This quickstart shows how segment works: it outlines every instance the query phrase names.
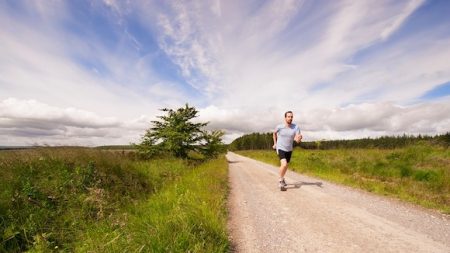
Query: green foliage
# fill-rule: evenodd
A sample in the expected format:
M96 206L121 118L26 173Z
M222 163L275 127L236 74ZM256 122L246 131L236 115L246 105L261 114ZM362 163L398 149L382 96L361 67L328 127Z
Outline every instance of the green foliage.
M159 116L160 121L152 121L153 126L147 130L140 143L137 147L142 155L146 157L151 157L166 152L170 153L177 157L184 158L188 158L190 152L196 152L204 154L207 158L216 156L220 150L222 143L221 138L224 132L218 131L209 132L201 129L209 123L194 123L190 121L197 117L198 111L186 103L185 107L181 107L176 110L165 108L160 110L167 113L167 115Z
M124 209L125 213L116 216L114 223L103 222L97 225L95 229L88 231L75 247L76 251L85 252L228 252L230 247L226 231L226 222L227 218L226 199L228 190L227 181L227 162L223 156L218 159L207 162L194 169L172 184L156 194L152 195L149 199Z
M448 132L445 134L437 136L438 137L434 139L436 139L435 142L439 143L441 145L448 147L450 146L450 132Z
M186 172L187 165L182 161L169 158L162 160L140 161L118 152L78 148L47 148L40 149L0 152L0 252L21 252L27 250L45 252L58 249L69 251L85 230L99 222L108 220L125 206L140 200L144 200L150 195L161 189L163 185L173 181Z
M433 171L429 171L417 170L414 174L414 179L420 181L437 181L438 177L439 177L438 173L437 173Z
M401 165L399 166L400 170L400 174L401 178L403 178L411 176L413 173L413 171L410 166L406 165Z
M130 153L81 148L46 148L38 149L0 152L0 235L0 252L54 252L58 251L71 252L227 252L229 245L226 233L227 163L224 157L198 165L168 156L162 159L140 160Z
M307 142L301 142L300 144L294 143L294 146L300 147L304 149L320 149L324 150L329 149L342 149L365 148L380 148L384 149L401 148L416 144L423 142L439 146L449 147L450 143L450 132L442 135L437 135L433 137L420 135L416 136L410 136L406 135L398 136L387 136L371 139L373 138L366 138L350 140L327 140ZM229 150L267 150L272 149L273 141L272 133L253 133L251 134L244 135L234 140L229 146Z
M272 149L273 143L273 137L272 133L254 133L250 134L244 135L234 140L228 147L231 150L249 150Z
M208 157L212 157L216 158L219 154L225 152L225 148L222 142L222 138L224 134L224 132L220 131L213 131L209 132L207 131L203 131L203 139L202 137L204 144L199 147L199 151L205 156Z

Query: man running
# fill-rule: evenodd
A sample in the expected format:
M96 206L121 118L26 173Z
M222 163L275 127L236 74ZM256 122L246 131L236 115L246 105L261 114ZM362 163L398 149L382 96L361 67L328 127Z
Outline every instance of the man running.
M287 185L284 178L291 158L293 147L293 142L295 141L300 144L302 137L301 132L299 128L296 124L292 124L293 116L292 110L285 113L285 123L277 126L273 134L273 138L274 142L273 148L276 149L278 155L280 160L280 164L279 175L280 175L279 182L279 186L282 191L286 190Z

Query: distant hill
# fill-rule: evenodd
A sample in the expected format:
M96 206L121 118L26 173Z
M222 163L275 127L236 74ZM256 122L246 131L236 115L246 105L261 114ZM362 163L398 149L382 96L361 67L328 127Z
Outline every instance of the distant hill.
M92 147L74 146L1 146L0 144L0 150L13 150L30 149L43 147L50 148L54 148L52 147L59 148L90 148ZM97 149L101 149L120 150L134 150L136 146L132 145L104 145L100 146L93 147L93 148Z
M0 150L13 150L28 149L34 148L36 147L30 146L0 146Z
M107 149L120 150L124 149L122 150L132 150L136 149L134 145L104 145L102 146L98 146L94 148L99 149Z

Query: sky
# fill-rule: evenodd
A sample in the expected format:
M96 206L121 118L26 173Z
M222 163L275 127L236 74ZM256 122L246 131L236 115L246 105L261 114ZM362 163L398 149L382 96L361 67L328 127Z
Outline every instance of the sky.
M294 122L300 126L305 140L349 139L390 135L417 134L435 135L450 132L450 14L450 0L369 0L365 1L325 0L278 0L274 1L232 0L149 1L139 0L0 0L0 146L21 145L73 145L92 146L137 143L156 117L163 114L161 108L178 108L188 103L199 111L197 121L208 122L208 130L224 130L226 144L244 134L255 132L269 132L284 121L284 111L294 111Z

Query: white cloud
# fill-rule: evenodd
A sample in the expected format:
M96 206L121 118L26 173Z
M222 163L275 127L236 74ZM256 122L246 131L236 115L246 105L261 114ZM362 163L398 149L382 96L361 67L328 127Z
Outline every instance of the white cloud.
M304 118L305 125L307 126L306 130L313 131L327 130L340 132L351 131L361 131L365 130L375 132L382 132L399 134L404 133L410 133L414 134L423 133L441 133L450 128L450 119L446 116L450 114L450 100L447 99L440 102L425 103L409 106L400 106L393 103L386 102L382 103L366 103L355 105L351 105L341 108L337 108L332 110L312 112Z
M62 109L54 107L32 100L21 101L13 98L9 98L0 103L0 117L18 121L22 120L31 121L35 120L38 121L47 121L56 125L61 124L69 126L97 128L106 127L118 127L119 123L117 119L113 118L101 118L91 112L81 110L74 108L68 108Z
M393 19L392 23L383 30L381 34L381 39L385 40L398 29L413 12L419 7L424 4L425 0L413 0L408 3L402 12L392 18Z
M294 122L300 126L305 137L305 140L358 138L371 136L373 137L389 135L416 134L429 134L444 133L450 130L450 98L437 102L429 102L407 106L401 106L391 102L352 104L347 106L327 109L299 110L294 112ZM213 105L201 110L199 120L212 120L208 128L215 129L224 129L229 138L252 132L271 132L277 124L283 123L283 113L279 114L280 110L271 109L266 111L263 116L248 111L235 109L231 111L217 108Z
M127 143L138 140L148 126L151 119L143 115L136 119L127 122L123 122L113 117L101 117L92 112L73 108L61 108L49 105L33 100L20 100L13 98L0 101L0 143L14 145L19 145L24 143L31 144L38 143L45 144L72 145L76 144L81 145L96 145L112 143L120 144ZM98 143L93 142L92 139L97 139Z

